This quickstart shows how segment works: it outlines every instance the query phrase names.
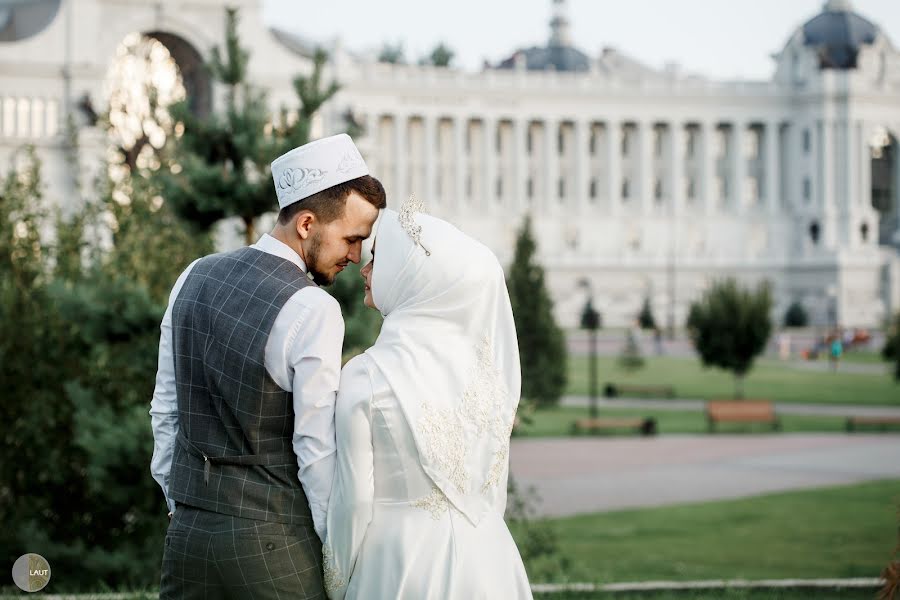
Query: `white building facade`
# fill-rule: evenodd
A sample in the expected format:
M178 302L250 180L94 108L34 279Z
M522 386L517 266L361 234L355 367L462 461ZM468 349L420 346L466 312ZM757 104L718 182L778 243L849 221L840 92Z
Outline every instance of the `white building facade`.
M817 325L875 326L900 308L900 220L898 216L900 112L900 55L880 28L855 13L847 1L832 0L796 32L776 56L777 70L770 82L715 82L669 70L655 71L611 49L591 58L570 45L565 0L554 0L549 44L519 51L498 65L473 74L439 67L384 64L333 46L328 71L343 86L323 112L318 134L344 129L348 113L364 130L358 141L373 174L384 182L392 206L412 193L424 199L429 212L453 222L494 249L503 263L511 262L515 234L529 214L559 318L565 326L577 326L587 281L606 325L628 324L648 297L659 322L682 327L690 303L715 279L731 276L746 284L771 281L778 322L791 302L802 302ZM64 201L99 164L105 142L93 126L77 126L78 157L71 161L73 139L65 115L80 119L79 103L104 106L104 82L117 46L134 30L163 41L185 74L224 37L223 9L219 1L46 0L47 16L10 11L5 28L0 7L0 163L8 165L20 145L35 142L47 166L51 195ZM242 42L251 50L252 81L269 89L273 106L296 104L290 78L311 68L309 43L263 26L257 1L240 1ZM206 104L197 110L215 109L218 92L196 75L185 87ZM36 34L23 25L43 22Z

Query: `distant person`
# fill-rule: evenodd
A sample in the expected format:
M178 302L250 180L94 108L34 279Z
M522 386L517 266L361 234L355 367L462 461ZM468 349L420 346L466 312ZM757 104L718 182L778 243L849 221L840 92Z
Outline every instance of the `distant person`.
M830 352L831 366L833 371L836 371L838 366L839 361L843 353L843 345L840 336L835 336L830 345Z
M790 334L786 331L781 331L778 335L776 340L779 357L782 361L786 361L790 359L791 355L791 339Z

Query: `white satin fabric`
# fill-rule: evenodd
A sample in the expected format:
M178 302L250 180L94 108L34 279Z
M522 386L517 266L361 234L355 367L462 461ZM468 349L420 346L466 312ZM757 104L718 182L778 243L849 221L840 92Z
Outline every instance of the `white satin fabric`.
M372 288L375 303L386 317L376 344L344 367L336 408L337 468L327 519L328 536L324 547L326 588L332 598L411 599L532 598L522 560L504 522L510 432L519 398L520 378L517 342L502 269L491 251L445 222L422 214L414 218L422 228L420 245L413 242L394 211L383 213L377 235Z

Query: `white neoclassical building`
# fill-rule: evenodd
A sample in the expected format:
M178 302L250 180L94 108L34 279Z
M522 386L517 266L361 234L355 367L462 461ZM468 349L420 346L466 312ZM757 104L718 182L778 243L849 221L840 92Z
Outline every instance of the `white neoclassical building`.
M882 29L854 11L848 0L830 0L795 32L775 56L776 70L771 80L724 82L685 75L677 69L655 70L613 49L591 57L571 45L566 0L552 0L550 36L545 44L512 52L510 58L476 73L429 66L383 64L339 46L330 47L329 76L341 82L341 90L322 112L317 134L342 130L350 117L364 129L358 141L374 174L384 182L393 206L412 193L424 198L430 212L451 221L492 247L505 264L511 260L515 234L525 216L530 213L560 320L567 326L576 325L588 281L607 325L628 324L648 296L660 321L682 325L689 305L713 279L731 275L748 284L767 279L773 284L777 320L794 300L803 303L816 323L872 327L900 308L900 146L900 54ZM107 103L110 64L127 35L137 32L161 41L177 63L195 111L214 109L220 96L197 65L224 36L223 4L217 0L0 0L0 163L8 165L23 142L36 144L46 165L52 196L64 202L77 197L76 181L88 181L104 153L105 140L83 115ZM273 107L296 104L291 77L310 70L313 41L263 26L258 0L240 0L242 42L252 50L250 72L255 83L269 89Z

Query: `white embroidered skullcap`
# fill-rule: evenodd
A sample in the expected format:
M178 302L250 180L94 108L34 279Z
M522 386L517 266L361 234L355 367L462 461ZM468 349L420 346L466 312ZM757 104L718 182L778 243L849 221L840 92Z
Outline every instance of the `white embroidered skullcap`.
M338 134L311 142L289 151L276 159L270 164L280 209L341 183L369 174L368 168L353 141L347 134Z

